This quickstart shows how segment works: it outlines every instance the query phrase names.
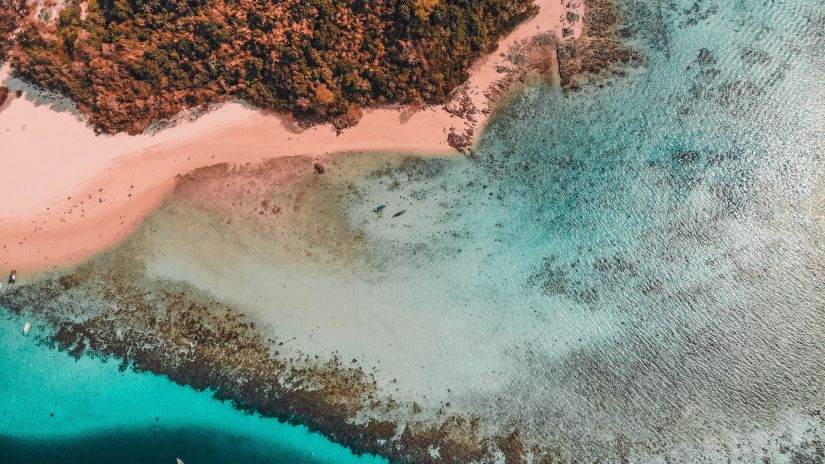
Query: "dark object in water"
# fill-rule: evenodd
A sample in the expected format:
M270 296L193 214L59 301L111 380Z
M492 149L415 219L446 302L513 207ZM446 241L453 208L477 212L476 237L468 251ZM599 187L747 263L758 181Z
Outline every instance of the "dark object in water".
M405 210L403 210L396 213L391 217L395 218L398 217L402 215L407 211Z
M373 212L379 213L383 211L386 206L387 205L382 204L380 205L378 205L375 209L374 207Z
M325 170L324 166L322 164L318 163L314 163L314 172L317 174L324 174Z

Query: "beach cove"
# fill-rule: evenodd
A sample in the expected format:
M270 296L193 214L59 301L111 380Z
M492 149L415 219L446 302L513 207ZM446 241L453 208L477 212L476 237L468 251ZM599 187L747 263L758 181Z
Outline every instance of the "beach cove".
M567 22L568 11L582 17L584 2L575 2L568 9L560 0L540 0L538 13L500 41L496 52L478 62L470 71L470 78L456 93L455 101L444 106L367 109L359 124L340 133L331 124L302 128L277 115L264 113L241 103L223 104L198 117L181 115L173 127L138 136L98 136L73 109L70 102L46 95L9 76L8 64L0 72L0 81L13 92L24 90L22 98L10 98L0 111L0 138L3 148L1 161L9 167L0 171L0 182L9 193L0 204L0 262L24 272L53 269L57 266L75 263L124 237L171 191L176 176L202 166L225 162L241 165L277 157L308 156L319 161L332 154L359 151L414 153L422 155L459 154L448 141L451 133L468 146L474 145L495 108L495 101L516 84L521 71L507 53L538 35L549 33L561 38L563 28L569 28L574 39L581 35L583 21ZM555 55L543 58L553 63Z

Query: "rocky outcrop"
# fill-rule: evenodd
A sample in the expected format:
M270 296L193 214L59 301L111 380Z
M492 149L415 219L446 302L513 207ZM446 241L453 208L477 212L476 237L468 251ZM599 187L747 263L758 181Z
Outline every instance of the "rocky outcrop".
M581 37L573 40L559 43L558 52L559 73L562 87L570 89L576 89L597 76L619 71L623 65L630 64L641 61L642 57L638 52L623 44L618 36L617 29L621 20L616 6L613 0L583 0L585 5L584 23Z

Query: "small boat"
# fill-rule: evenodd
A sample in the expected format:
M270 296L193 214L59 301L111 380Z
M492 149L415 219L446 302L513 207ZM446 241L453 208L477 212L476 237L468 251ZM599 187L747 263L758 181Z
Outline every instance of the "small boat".
M26 335L27 335L31 328L31 324L30 322L26 322L24 325L23 330L23 334Z
M184 463L180 458L176 458L176 464L184 464Z

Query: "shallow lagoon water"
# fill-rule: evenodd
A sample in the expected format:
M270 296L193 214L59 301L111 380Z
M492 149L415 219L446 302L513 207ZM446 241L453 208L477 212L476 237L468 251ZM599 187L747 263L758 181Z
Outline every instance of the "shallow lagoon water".
M41 342L43 331L36 320L28 337L22 334L23 318L4 316L0 319L0 393L0 462L5 464L22 463L67 463L88 464L109 462L140 463L174 463L177 457L187 462L224 464L233 462L294 464L349 463L379 464L387 461L369 456L356 457L347 449L301 427L239 412L228 403L214 400L209 392L199 392L156 375L119 369L118 361L87 357L76 359Z
M679 461L769 458L780 462L809 453L816 460L825 395L825 243L823 229L823 155L825 148L825 86L820 70L825 62L825 8L817 1L753 2L621 1L627 24L621 34L647 57L643 65L572 95L541 86L528 89L490 125L472 159L428 160L354 180L358 194L342 205L351 228L362 233L368 246L360 262L342 267L274 263L239 244L239 261L226 269L208 259L209 244L189 255L176 244L196 240L181 223L154 238L159 251L147 267L155 278L181 279L243 307L277 333L297 336L290 344L299 352L341 353L344 358L355 357L376 370L379 384L401 397L437 407L449 400L456 411L486 417L494 434L522 425L537 442L560 447L567 456L585 460L629 455L643 461L667 457ZM254 280L216 288L233 275L255 275ZM377 217L371 210L376 204L387 204L387 215Z

